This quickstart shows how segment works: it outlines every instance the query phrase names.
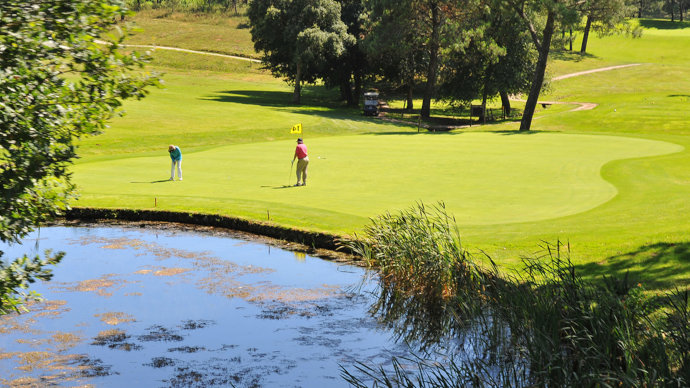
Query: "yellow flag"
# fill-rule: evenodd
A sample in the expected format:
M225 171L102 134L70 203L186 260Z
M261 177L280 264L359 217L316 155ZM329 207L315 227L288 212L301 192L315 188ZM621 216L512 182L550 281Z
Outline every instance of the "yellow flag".
M291 128L290 134L302 134L302 124L300 123L295 125Z

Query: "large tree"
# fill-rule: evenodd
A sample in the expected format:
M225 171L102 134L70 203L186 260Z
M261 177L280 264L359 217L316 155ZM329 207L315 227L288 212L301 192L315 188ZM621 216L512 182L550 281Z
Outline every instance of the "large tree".
M396 56L406 61L403 67L409 73L410 69L414 71L422 58L425 68L422 75L425 82L420 116L430 117L431 100L436 97L439 70L442 66L444 49L464 39L463 32L465 19L476 11L475 5L479 1L471 0L371 0L372 16L372 25L388 23L393 23L376 27L383 31L388 30L391 35L388 40L379 38L379 43L387 43L392 51L401 48L401 56ZM419 50L418 54L410 50Z
M584 54L586 50L590 33L593 29L601 34L605 34L615 30L619 23L623 22L626 16L632 12L632 8L626 5L625 0L587 0L583 6L584 13L586 16L585 24L580 52Z
M519 131L529 131L540 93L543 87L548 59L551 48L552 39L558 25L569 25L582 16L581 9L583 4L583 0L505 0L506 4L511 8L522 21L531 38L538 53L538 56L529 92L523 113Z
M488 98L500 95L504 111L510 112L509 95L528 92L536 61L536 56L529 37L526 33L519 30L520 22L514 14L501 9L497 3L493 6L484 8L483 14L472 22L473 28L466 28L467 45L456 44L452 49L446 50L446 62L441 74L441 83L440 92L444 99L457 103L466 104L475 99L481 99L484 107Z
M2 184L0 199L0 241L15 244L42 223L52 218L68 207L68 202L74 195L68 167L76 156L75 138L99 133L124 99L144 97L146 86L157 83L157 76L134 72L145 63L145 58L135 53L123 53L118 49L125 35L120 27L113 29L113 24L126 12L116 0L3 0L0 4L0 180ZM46 254L45 258L24 256L10 263L0 260L0 314L18 310L27 295L21 291L37 278L48 279L51 273L45 266L59 261L62 254ZM107 40L105 45L98 40Z
M343 54L347 45L354 44L354 38L347 33L347 26L342 22L340 4L334 0L254 0L249 5L248 16L250 21L252 39L256 50L263 53L263 63L274 75L281 76L294 85L293 102L300 103L301 95L301 87L303 83L311 83L324 76L330 62Z
M328 87L339 87L341 94L341 99L347 102L348 106L357 106L362 93L362 86L364 77L369 71L367 58L364 50L363 41L365 35L364 30L364 15L365 9L363 0L338 0L341 5L341 19L347 27L347 33L354 38L348 41L345 46L345 50L342 55L332 60L324 74L324 79Z
M364 41L365 50L373 71L394 87L403 89L406 95L406 109L411 111L414 107L413 96L417 78L423 76L428 66L428 53L425 47L426 38L418 32L423 29L420 18L409 18L409 8L391 6L390 0L368 0L369 11L367 27L367 34Z

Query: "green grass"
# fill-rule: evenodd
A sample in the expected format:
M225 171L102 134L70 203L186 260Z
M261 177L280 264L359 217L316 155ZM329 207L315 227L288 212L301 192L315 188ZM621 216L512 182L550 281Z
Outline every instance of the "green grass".
M138 13L129 19L128 22L133 22L142 32L135 34L128 39L128 44L167 46L180 48L256 58L260 57L254 50L246 17L241 16L214 14L215 15L201 14L173 13L162 10L146 10Z
M634 67L554 81L542 100L593 102L599 105L591 111L571 111L568 104L539 109L531 134L517 135L517 122L439 133L417 133L416 127L396 125L362 117L358 110L348 109L334 99L335 93L316 87L306 87L303 106L290 105L291 87L245 62L190 54L156 51L154 65L166 72L166 88L154 91L143 101L125 103L126 116L115 119L104 135L82 140L79 163L73 169L82 194L77 206L153 208L183 210L234 215L308 229L345 233L361 230L370 218L385 211L407 208L416 201L432 202L444 200L458 221L465 246L483 250L507 268L517 266L520 256L536 251L539 241L570 240L573 260L589 276L629 271L651 289L690 284L690 225L690 142L687 122L690 81L690 29L671 29L668 22L648 21L656 29L646 30L640 40L617 36L591 39L588 56L568 53L552 56L549 73L555 75L619 64L643 63ZM302 122L310 151L309 186L302 188L279 188L288 183L295 135L289 135L291 125ZM177 144L183 149L185 181L150 183L169 177L168 144ZM202 34L198 44L210 44ZM186 48L204 49L185 42Z
M85 198L96 198L116 192L126 197L148 196L148 202L137 202L137 207L153 205L153 197L160 198L160 207L181 210L190 207L200 212L210 207L216 212L262 218L269 210L274 221L289 224L298 220L299 226L349 233L359 229L363 219L393 209L401 209L418 200L429 202L444 201L463 227L544 220L580 213L598 206L615 197L617 190L598 175L602 166L613 160L677 152L682 148L670 143L629 138L542 133L524 136L501 133L462 133L438 136L416 133L412 135L392 134L322 137L308 141L311 157L308 188L282 188L297 179L289 173L294 141L290 140L227 146L186 154L182 165L187 181L152 185L151 182L166 178L169 171L169 158L163 149L158 156L143 158L118 158L107 163L81 164L74 169ZM299 219L306 207L319 209L325 217ZM249 198L263 205L248 211L244 202ZM115 178L108 171L127 171Z

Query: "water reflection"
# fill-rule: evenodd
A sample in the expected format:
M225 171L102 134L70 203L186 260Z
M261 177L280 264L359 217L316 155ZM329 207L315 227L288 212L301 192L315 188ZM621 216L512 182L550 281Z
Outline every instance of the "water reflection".
M143 386L347 386L340 376L340 365L347 366L358 362L389 367L392 358L410 356L417 345L397 342L395 333L369 315L369 308L376 302L377 278L363 269L284 250L230 236L152 227L99 226L95 227L52 227L43 229L21 246L0 247L10 257L48 248L67 252L67 256L55 270L54 281L36 284L36 288L47 300L31 305L31 313L0 317L0 384L40 384L114 386L134 383ZM437 306L424 306L421 300L398 308L421 309L435 315Z

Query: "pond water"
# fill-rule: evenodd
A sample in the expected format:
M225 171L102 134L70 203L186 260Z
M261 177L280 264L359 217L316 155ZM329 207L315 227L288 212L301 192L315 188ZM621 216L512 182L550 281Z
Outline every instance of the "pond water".
M394 334L383 327L367 312L375 297L376 279L358 266L325 260L219 232L183 230L169 226L110 226L81 227L57 226L43 228L26 239L23 245L0 246L7 259L51 249L68 253L55 270L51 282L38 282L31 288L43 295L45 301L31 305L30 313L0 317L0 384L8 385L17 383L68 386L91 384L99 387L144 386L213 386L334 387L347 385L341 377L341 366L353 370L356 362L390 367L391 358L410 356L414 350L409 345L396 342Z

